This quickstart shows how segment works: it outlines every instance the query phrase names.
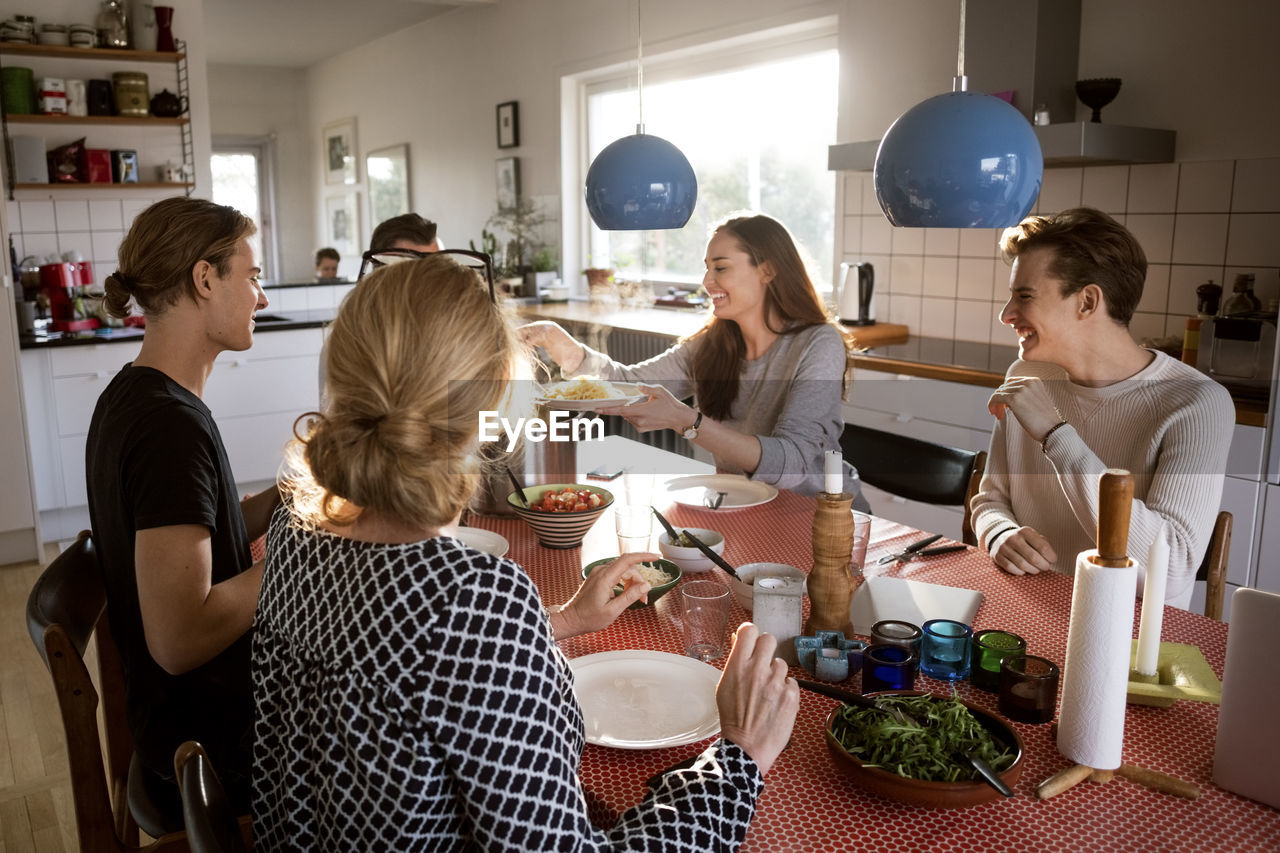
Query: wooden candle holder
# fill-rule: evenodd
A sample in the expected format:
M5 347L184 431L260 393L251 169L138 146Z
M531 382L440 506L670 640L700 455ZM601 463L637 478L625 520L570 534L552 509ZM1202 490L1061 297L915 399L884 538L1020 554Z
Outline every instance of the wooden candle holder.
M816 497L817 502L812 529L813 566L808 579L808 592L811 604L810 616L805 626L806 635L813 636L819 631L839 631L849 638L856 634L850 619L850 603L860 579L850 571L850 560L853 544L854 526L851 511L852 495L845 493L838 494L820 493Z

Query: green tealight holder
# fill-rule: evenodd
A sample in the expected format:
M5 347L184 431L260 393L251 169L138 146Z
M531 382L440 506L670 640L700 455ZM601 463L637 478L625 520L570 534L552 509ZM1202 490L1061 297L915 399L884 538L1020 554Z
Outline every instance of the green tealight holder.
M1137 650L1137 640L1132 640L1127 703L1159 707L1169 707L1178 699L1219 704L1222 691L1221 683L1199 649L1189 644L1161 642L1158 651L1155 677L1136 672L1133 668Z

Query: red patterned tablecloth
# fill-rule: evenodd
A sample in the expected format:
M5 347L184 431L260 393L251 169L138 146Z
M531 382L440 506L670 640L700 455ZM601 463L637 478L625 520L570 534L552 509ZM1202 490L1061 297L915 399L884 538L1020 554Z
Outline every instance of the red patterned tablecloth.
M803 692L793 740L771 770L743 851L834 851L1198 851L1280 850L1280 812L1217 788L1211 778L1218 708L1206 703L1179 701L1168 709L1128 706L1123 760L1198 783L1202 794L1196 802L1160 794L1119 778L1107 784L1084 783L1047 802L1033 794L1039 782L1070 763L1057 752L1048 725L1015 724L1026 745L1025 769L1014 798L961 810L920 810L862 792L835 769L823 739L823 722L834 701ZM1063 663L1072 593L1071 578L1054 573L1016 578L998 571L984 555L973 550L911 563L891 573L933 583L980 590L984 597L973 628L1004 628L1027 638L1029 652ZM654 502L678 526L713 528L727 536L725 556L732 564L769 560L810 568L813 500L784 490L773 502L749 509L714 512L674 505L657 493ZM609 513L593 527L581 550L557 551L541 548L523 521L477 517L470 523L499 532L512 543L509 556L527 568L548 605L567 601L579 584L583 564L617 552ZM643 798L649 776L701 749L703 745L635 752L587 745L581 773L595 821L603 826ZM620 649L649 649L681 654L677 595L669 594L651 608L625 612L610 629L561 643L569 657ZM1186 611L1166 607L1163 639L1197 645L1221 678L1228 626ZM875 519L867 563L916 539L919 531L882 519ZM997 698L964 682L957 687L962 698L994 711ZM948 685L920 676L916 687L947 692ZM748 618L735 602L731 622Z

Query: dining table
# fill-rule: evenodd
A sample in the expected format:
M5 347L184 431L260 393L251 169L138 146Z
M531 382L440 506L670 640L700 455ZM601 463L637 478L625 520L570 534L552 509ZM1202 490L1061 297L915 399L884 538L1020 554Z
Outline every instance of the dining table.
M1048 800L1038 799L1035 788L1047 778L1074 763L1059 753L1050 724L1011 723L1024 743L1024 769L1012 796L957 810L917 807L869 793L842 774L829 754L823 728L836 700L802 691L792 739L767 775L742 851L834 851L1209 851L1280 850L1280 811L1217 787L1212 778L1218 707L1212 702L1176 700L1168 708L1129 704L1125 713L1123 762L1193 782L1201 791L1195 801L1160 793L1117 776L1108 782L1085 781ZM765 561L811 570L815 498L783 489L769 501L752 507L714 509L675 501L666 487L673 477L711 473L708 464L617 436L578 446L579 481L602 461L625 465L627 474L599 484L614 493L615 503L651 503L677 527L711 528L725 536L724 558L732 565ZM1072 600L1073 578L1057 571L1015 577L996 568L987 554L976 548L880 566L879 558L900 550L927 532L874 516L863 576L886 575L977 591L983 595L971 627L1009 630L1026 639L1028 653L1064 664ZM644 798L650 777L704 749L710 738L698 743L650 749L621 749L588 743L582 757L580 775L592 822L603 828ZM526 569L548 607L567 601L580 585L583 565L618 552L610 511L594 524L580 548L558 550L541 547L524 520L473 515L467 523L499 533L511 544L507 555ZM620 650L648 650L683 655L678 588L650 606L625 611L609 628L559 642L567 658ZM1162 640L1196 646L1220 680L1229 625L1185 610L1165 606ZM939 682L920 674L915 689L957 697L995 713L999 697L967 682ZM718 568L683 577L728 581L727 574ZM751 616L732 602L730 630ZM1142 602L1135 601L1135 637ZM857 690L858 676L840 685ZM796 666L791 675L808 677Z

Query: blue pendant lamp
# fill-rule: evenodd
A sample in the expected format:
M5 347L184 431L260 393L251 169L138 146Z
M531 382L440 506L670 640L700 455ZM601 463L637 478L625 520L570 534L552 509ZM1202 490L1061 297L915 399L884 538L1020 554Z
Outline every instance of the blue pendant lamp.
M889 129L879 145L874 170L874 188L884 214L895 227L1006 227L1015 225L1029 213L1039 193L1043 172L1043 155L1030 122L1015 108L997 97L968 91L964 68L965 0L961 0L959 68L953 91L927 99L900 116Z
M590 216L599 228L607 231L680 229L690 220L697 198L697 181L692 166L676 146L662 138L645 134L643 129L642 58L640 35L640 0L637 0L637 86L640 120L635 134L615 141L604 148L591 164L586 177L585 198Z

